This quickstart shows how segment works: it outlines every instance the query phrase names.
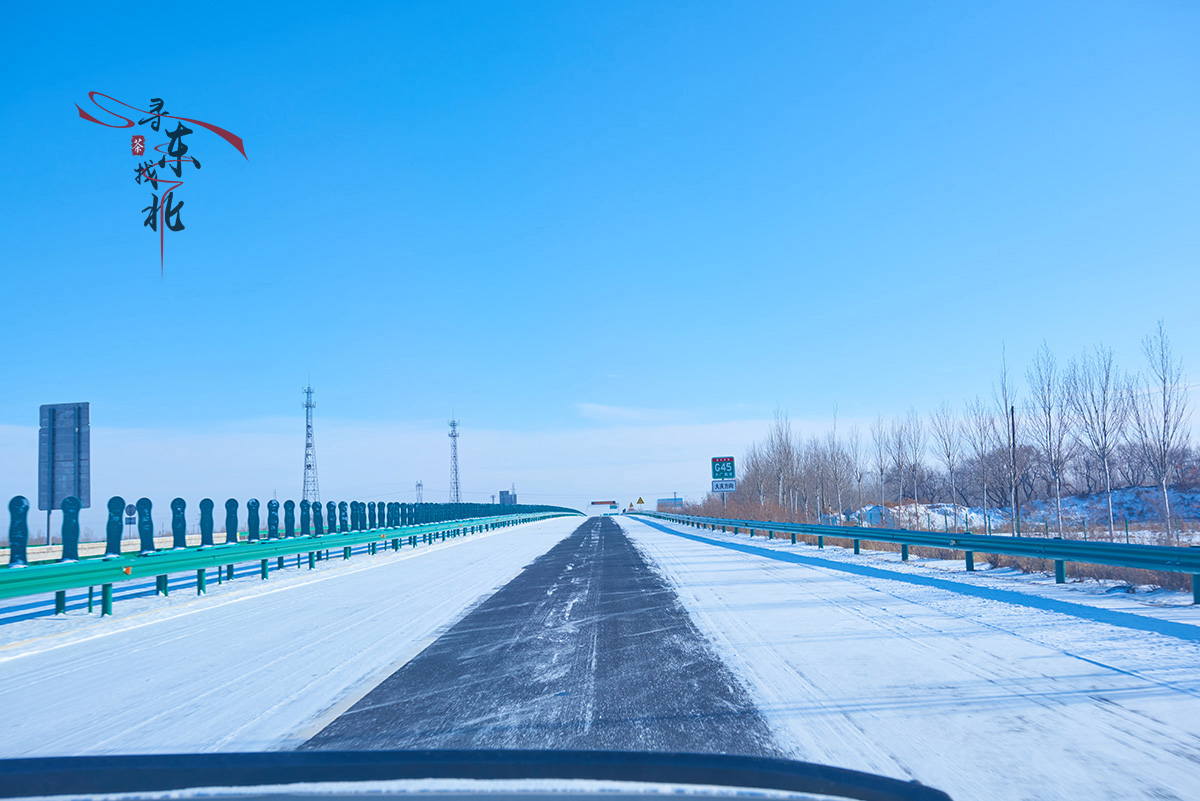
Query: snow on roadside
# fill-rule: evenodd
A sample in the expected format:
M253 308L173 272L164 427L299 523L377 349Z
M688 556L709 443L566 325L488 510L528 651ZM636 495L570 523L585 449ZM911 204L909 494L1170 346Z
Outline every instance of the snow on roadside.
M1 628L9 642L0 648L0 705L5 709L5 726L0 728L0 757L22 756L258 750L286 747L310 736L312 727L417 654L442 630L577 527L577 519L557 519L496 530L427 546L327 562L317 571L291 569L276 573L268 581L241 579L222 585L209 584L213 595L133 599L117 605L114 619L81 613L23 621Z
M1195 798L1200 745L1200 638L1165 636L1108 622L1003 600L1046 594L1080 605L1184 623L1200 635L1200 611L1193 608L1161 607L1056 587L939 570L933 585L925 580L934 570L890 561L899 554L853 554L755 537L754 548L814 556L821 562L789 563L726 547L749 545L749 538L665 524L682 538L627 516L619 521L645 555L665 574L697 624L750 691L783 745L799 758L922 781L960 798ZM1004 585L996 594L955 592L956 583L965 590ZM865 574L844 572L850 561L876 568Z

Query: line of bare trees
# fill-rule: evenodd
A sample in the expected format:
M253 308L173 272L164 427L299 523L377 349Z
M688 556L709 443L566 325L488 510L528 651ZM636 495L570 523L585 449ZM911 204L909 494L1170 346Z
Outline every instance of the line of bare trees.
M1200 455L1189 445L1189 403L1182 362L1175 354L1162 322L1141 344L1146 363L1139 374L1126 373L1116 364L1112 349L1099 344L1062 365L1044 342L1025 371L1024 397L1004 357L990 396L969 398L959 410L946 401L926 417L914 410L889 420L878 416L865 436L856 425L840 433L835 408L833 428L824 436L802 437L783 412L778 413L765 439L750 446L739 469L739 488L727 501L749 517L814 521L832 518L862 522L864 510L890 511L893 523L910 525L922 522L895 517L918 504L951 503L955 530L969 521L959 519L959 506L982 507L985 521L989 511L1000 512L1014 533L1020 530L1021 505L1040 500L1052 503L1050 520L1061 537L1064 529L1063 496L1104 492L1107 505L1106 523L1110 539L1115 536L1114 489L1154 485L1161 499L1162 519L1169 539L1173 530L1170 490L1200 487Z

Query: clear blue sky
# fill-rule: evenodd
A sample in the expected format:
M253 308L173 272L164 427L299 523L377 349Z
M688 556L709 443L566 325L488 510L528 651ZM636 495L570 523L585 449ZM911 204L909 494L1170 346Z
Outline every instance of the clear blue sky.
M0 51L6 86L0 101L0 237L5 287L0 329L5 375L0 424L34 426L39 403L90 399L98 426L196 428L299 414L299 387L311 379L324 415L351 422L442 421L452 410L473 426L526 432L603 424L586 404L620 407L613 419L638 419L639 410L666 410L692 422L764 418L778 405L800 418L895 413L990 391L1003 344L1018 372L1044 337L1063 358L1102 338L1138 368L1138 342L1162 316L1194 376L1200 345L1195 306L1200 288L1200 5L1182 2L1039 2L346 3L6 4ZM141 225L150 192L134 183L129 134L76 117L92 89L137 105L162 96L170 112L215 123L244 138L248 161L207 131L188 137L203 165L180 191L187 231L166 234L165 276L160 280L156 236Z

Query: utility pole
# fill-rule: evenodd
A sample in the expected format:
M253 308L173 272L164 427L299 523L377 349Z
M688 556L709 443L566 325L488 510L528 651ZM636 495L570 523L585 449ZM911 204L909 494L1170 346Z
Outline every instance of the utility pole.
M1013 521L1013 530L1014 536L1019 536L1020 532L1019 519L1019 494L1017 485L1018 479L1016 455L1015 412L1015 405L1010 406L1010 419L1011 429L1010 433L1011 455L1012 485L1012 497L1014 514Z
M458 454L457 442L459 435L457 428L458 424L458 420L452 419L448 421L450 429L448 435L451 441L451 483L449 497L450 503L461 503L461 493L459 479Z
M315 454L313 423L313 410L315 406L313 399L313 389L311 385L304 387L305 399L304 407L306 414L306 435L303 488L302 499L314 503L319 503L319 490Z

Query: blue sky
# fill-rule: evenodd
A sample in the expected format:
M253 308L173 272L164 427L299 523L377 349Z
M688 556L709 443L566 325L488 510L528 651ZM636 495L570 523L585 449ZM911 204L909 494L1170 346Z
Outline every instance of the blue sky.
M803 421L893 414L989 391L1004 347L1017 374L1044 338L1064 358L1102 339L1127 367L1140 367L1139 341L1163 317L1187 366L1200 354L1194 307L1200 246L1200 7L1185 2L873 3L363 3L187 4L168 10L124 4L9 4L0 36L0 67L9 79L0 104L0 228L6 289L0 341L8 376L0 400L0 424L14 429L0 490L31 492L25 433L43 402L90 400L98 428L186 431L205 438L296 419L304 382L318 387L319 415L337 425L439 431L451 411L464 420L464 447L473 428L532 443L615 427L718 426L763 420L779 406ZM188 138L202 166L179 192L186 231L166 234L165 274L160 278L156 236L140 224L150 192L134 183L129 133L77 118L92 89L136 105L161 96L172 113L216 123L244 138L248 160L207 131ZM417 449L433 470L446 449L442 432ZM695 477L661 473L661 490L706 475L700 463ZM688 428L687 445L709 450L700 429Z

